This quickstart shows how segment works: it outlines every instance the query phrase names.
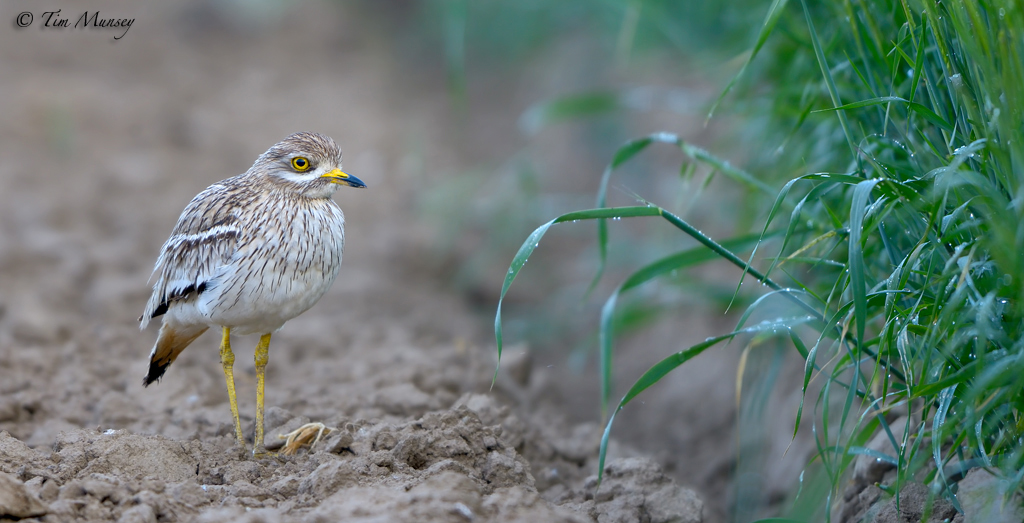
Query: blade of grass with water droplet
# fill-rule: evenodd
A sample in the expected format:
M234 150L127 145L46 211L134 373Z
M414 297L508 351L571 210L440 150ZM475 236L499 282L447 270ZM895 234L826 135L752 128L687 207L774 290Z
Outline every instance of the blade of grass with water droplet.
M596 207L601 208L606 206L607 198L607 188L613 171L653 143L658 142L674 145L692 159L709 165L722 172L728 176L749 186L754 187L769 194L773 192L771 188L749 173L730 165L727 161L723 160L700 148L686 142L676 135L669 133L656 133L628 142L617 150L610 165L604 171L598 190ZM602 276L605 267L607 255L607 225L604 220L598 220L598 270L588 289L587 295L594 289Z
M648 136L630 141L619 148L613 156L611 163L606 167L602 175L597 194L596 208L605 208L607 204L607 189L612 172L618 167L649 146L655 140ZM597 226L598 268L586 292L588 296L598 284L603 275L607 258L607 247L608 239L607 224L604 219L598 219Z

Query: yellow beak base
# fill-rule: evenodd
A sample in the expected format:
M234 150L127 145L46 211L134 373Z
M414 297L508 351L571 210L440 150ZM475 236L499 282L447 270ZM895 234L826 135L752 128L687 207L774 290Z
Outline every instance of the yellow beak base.
M336 183L359 188L365 188L366 184L356 177L343 172L337 168L321 176L322 178L326 178L332 183Z

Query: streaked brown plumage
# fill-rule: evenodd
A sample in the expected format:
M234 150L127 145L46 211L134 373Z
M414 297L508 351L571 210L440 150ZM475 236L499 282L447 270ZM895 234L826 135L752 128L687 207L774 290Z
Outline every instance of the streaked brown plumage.
M342 185L366 187L362 181L341 171L342 152L330 137L306 132L291 135L262 154L247 172L212 185L189 202L162 248L153 273L156 277L152 295L140 320L144 329L151 319L163 315L163 324L150 358L150 367L143 383L147 386L162 377L167 368L188 345L212 326L223 328L221 353L238 440L244 445L235 399L232 366L234 358L229 341L230 333L263 335L256 351L257 381L257 426L254 452L263 452L263 377L271 334L316 303L337 277L344 245L344 214L330 196Z

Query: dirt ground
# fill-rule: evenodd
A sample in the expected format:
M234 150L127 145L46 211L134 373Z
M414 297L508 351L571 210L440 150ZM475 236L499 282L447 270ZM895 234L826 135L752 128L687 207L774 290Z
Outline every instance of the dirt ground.
M736 436L734 386L737 350L699 361L622 416L603 485L596 489L596 456L599 439L593 378L567 373L563 355L536 355L520 347L508 349L497 384L490 388L495 359L492 337L480 311L425 270L430 230L413 210L417 195L444 173L511 152L501 137L515 134L515 118L534 94L508 86L493 112L475 112L458 133L443 75L395 66L386 31L352 7L314 2L289 5L287 13L237 12L232 2L209 0L181 4L96 2L87 7L137 19L122 40L116 30L41 29L36 2L4 2L0 19L12 21L20 11L36 12L36 26L20 30L7 22L0 31L0 467L0 516L25 516L38 521L686 521L724 521ZM338 281L321 302L273 336L267 382L268 433L312 419L338 429L313 451L255 460L232 448L231 419L214 335L207 334L181 355L159 383L144 389L141 383L157 328L139 333L137 319L149 294L147 280L157 253L183 206L208 184L243 171L270 145L297 130L313 130L333 136L346 152L345 168L371 186L365 191L338 191L348 221L345 259ZM236 379L243 423L253 427L255 376L250 355L256 339L236 339ZM622 360L622 374L631 378L666 352L660 342L673 333L656 333L632 343L659 348ZM687 335L698 340L727 328L728 322L695 316ZM771 466L767 479L796 477L799 458ZM780 456L788 439L766 443ZM80 8L68 6L62 16L75 20Z

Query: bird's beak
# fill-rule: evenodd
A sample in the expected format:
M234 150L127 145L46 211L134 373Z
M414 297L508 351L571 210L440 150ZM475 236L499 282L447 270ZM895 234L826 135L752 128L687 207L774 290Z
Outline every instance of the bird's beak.
M332 183L336 183L358 188L365 188L366 184L356 177L343 172L339 169L336 168L329 172L322 175L321 178L327 179Z

